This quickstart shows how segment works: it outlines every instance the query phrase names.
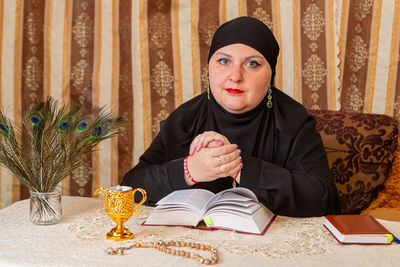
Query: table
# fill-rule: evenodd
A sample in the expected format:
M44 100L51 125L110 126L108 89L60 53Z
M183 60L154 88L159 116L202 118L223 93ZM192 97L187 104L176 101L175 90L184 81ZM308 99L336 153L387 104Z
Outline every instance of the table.
M205 266L191 260L163 253L151 248L143 248L127 250L125 255L109 256L104 252L109 246L115 247L129 245L132 241L117 242L105 239L105 235L115 224L104 214L102 198L90 198L62 196L63 216L61 222L55 225L41 226L33 224L28 220L29 200L19 201L10 206L0 210L0 266L153 266L186 266L190 265ZM340 245L323 227L324 217L304 218L294 218L278 216L264 236L251 235L221 230L209 231L182 227L146 226L141 225L153 208L144 206L141 214L132 217L124 225L135 234L135 241L180 240L193 241L211 245L219 249L219 263L215 266L364 266L397 266L400 261L400 245ZM395 235L400 236L400 222L378 220ZM209 257L205 251L202 255Z

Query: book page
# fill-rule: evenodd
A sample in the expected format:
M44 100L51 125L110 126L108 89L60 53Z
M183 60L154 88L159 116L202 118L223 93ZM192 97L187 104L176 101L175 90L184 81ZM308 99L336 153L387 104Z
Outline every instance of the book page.
M250 190L246 188L241 187L237 187L235 188L231 188L220 192L210 199L209 202L204 208L202 212L203 214L208 210L217 205L224 204L228 205L235 204L240 205L246 207L250 206L252 202L258 202L258 200L254 193Z
M250 199L254 200L258 202L258 200L255 194L250 190L246 188L241 187L237 187L235 188L231 188L220 192L216 194L212 200L209 200L214 202L221 198L227 199L228 200L232 200L234 201L238 198L235 196L240 195L246 198L246 199Z
M250 217L261 207L260 204L256 203L253 202L253 204L247 207L239 205L223 203L222 204L214 205L208 210L207 211L204 216L207 216L211 214L223 212L226 213L233 213L239 215L246 216L250 216Z
M210 191L202 189L187 189L185 190L181 190L175 191L170 194L159 201L158 201L156 205L183 205L188 206L199 212L205 207L208 202L215 194Z
M218 211L218 210L211 209L207 214L209 217L206 219L209 224L209 227L214 228L229 229L249 233L261 234L266 228L274 217L274 214L270 211L264 206L260 205L254 212L253 214L247 214L241 213L237 211L231 210L230 208L223 210Z

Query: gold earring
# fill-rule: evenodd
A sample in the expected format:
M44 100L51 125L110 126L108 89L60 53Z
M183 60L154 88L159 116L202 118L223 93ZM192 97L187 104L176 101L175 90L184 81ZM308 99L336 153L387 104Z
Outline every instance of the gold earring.
M210 88L208 85L207 90L208 100L210 100Z
M268 98L267 96L268 100L267 105L268 108L272 108L272 100L271 102L272 98L272 92L271 87L269 87L267 92L268 94Z

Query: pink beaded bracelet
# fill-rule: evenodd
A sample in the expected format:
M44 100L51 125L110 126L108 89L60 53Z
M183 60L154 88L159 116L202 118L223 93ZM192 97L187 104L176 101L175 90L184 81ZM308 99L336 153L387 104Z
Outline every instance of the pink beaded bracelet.
M196 184L199 183L192 178L194 177L191 177L191 176L188 169L187 162L187 158L191 155L188 155L184 160L184 165L183 163L184 168L184 172L187 178L194 183Z

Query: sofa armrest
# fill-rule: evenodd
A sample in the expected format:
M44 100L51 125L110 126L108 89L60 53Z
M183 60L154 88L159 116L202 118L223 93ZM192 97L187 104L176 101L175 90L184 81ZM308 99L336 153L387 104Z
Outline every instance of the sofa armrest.
M398 128L397 121L393 118L386 115L377 114L355 113L338 111L316 110L308 110L309 114L313 116L316 120L316 128L321 135L327 154L329 164L338 192L342 210L343 213L359 213L369 205L376 197L378 192L389 175L392 165L397 147Z

